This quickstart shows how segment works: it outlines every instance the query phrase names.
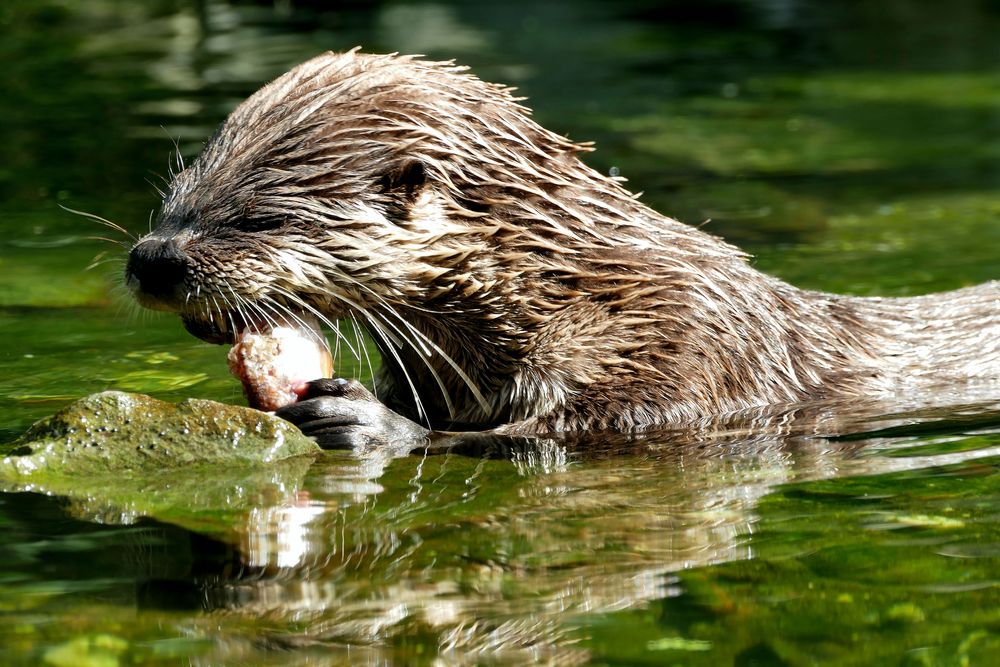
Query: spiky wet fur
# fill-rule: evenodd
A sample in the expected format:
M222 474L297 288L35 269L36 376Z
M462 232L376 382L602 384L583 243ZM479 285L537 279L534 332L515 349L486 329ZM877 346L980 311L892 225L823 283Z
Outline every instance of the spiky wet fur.
M172 307L190 319L224 319L248 312L268 317L290 312L318 312L324 319L351 318L369 330L386 360L375 387L386 404L415 419L423 414L436 426L454 423L524 432L601 428L632 429L719 414L751 406L838 395L875 395L976 379L994 382L1000 373L1000 288L994 283L947 294L905 299L863 299L803 291L756 271L739 250L708 234L655 213L616 181L585 166L576 155L589 149L538 126L504 87L484 83L453 64L352 53L323 55L304 63L257 92L234 111L192 166L174 177L153 236L176 238L194 267Z

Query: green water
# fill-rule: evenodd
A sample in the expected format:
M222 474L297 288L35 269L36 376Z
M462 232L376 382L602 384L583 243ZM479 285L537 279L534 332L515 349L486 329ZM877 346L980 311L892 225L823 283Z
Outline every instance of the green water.
M532 442L511 450L398 458L331 453L309 464L276 466L265 474L173 470L154 481L132 480L137 503L124 503L116 490L86 484L62 496L0 493L0 663L66 665L609 664L802 665L815 664L992 665L1000 651L1000 395L985 391L904 415L883 415L864 405L839 405L823 434L862 433L846 438L813 438L799 419L751 421L712 433L663 432L632 441ZM192 396L238 403L239 390L226 371L225 350L188 337L174 317L136 312L117 283L124 253L114 243L89 238L122 236L60 207L92 212L142 234L158 201L155 190L175 145L189 158L231 107L265 81L318 51L353 47L458 59L484 78L519 86L542 124L599 147L587 160L601 170L617 169L657 209L715 232L754 253L758 267L804 287L859 294L916 294L1000 278L1000 6L987 0L859 2L713 0L709 2L351 2L336 10L321 2L4 0L0 10L0 443L79 396L114 387L174 400ZM184 507L163 508L168 489L191 489ZM345 358L341 374L364 375L360 364Z

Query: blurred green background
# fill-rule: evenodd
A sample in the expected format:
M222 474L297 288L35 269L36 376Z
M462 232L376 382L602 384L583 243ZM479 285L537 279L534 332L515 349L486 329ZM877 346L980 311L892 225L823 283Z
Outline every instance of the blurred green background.
M753 253L758 267L805 287L860 294L917 294L1000 278L1000 6L998 0L713 0L338 2L295 0L2 0L0 15L0 442L11 440L34 420L85 394L115 387L174 400L192 396L239 402L238 384L227 375L224 350L189 337L175 316L137 312L120 286L124 251L121 236L65 208L101 215L141 235L148 227L175 147L189 160L232 107L267 80L323 50L420 53L469 65L481 78L517 86L543 125L599 148L585 159L597 169L621 174L655 209L722 235ZM461 456L374 462L343 454L298 471L264 470L266 479L165 475L141 488L130 511L111 506L85 481L72 502L29 493L0 494L0 660L8 664L410 664L535 662L621 664L987 664L998 649L998 417L957 410L943 429L844 443L754 433L706 437L697 447L664 440L604 459L532 452L512 461ZM191 498L192 532L171 518L127 527L166 488L203 488L210 500ZM257 548L303 558L297 567L242 570ZM347 358L341 375L363 375L360 363ZM236 535L221 546L203 533Z

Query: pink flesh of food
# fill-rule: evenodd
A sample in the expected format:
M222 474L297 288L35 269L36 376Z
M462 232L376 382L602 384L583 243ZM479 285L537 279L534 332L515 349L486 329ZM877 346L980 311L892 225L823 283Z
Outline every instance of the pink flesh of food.
M317 328L288 326L283 326L254 330L246 329L238 337L228 356L230 371L241 381L250 406L261 410L272 411L296 402L306 390L308 381L332 376L332 357L326 342Z

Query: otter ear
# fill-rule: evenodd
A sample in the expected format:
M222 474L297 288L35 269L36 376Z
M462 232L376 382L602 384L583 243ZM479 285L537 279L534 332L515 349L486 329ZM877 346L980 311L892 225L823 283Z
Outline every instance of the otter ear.
M412 202L420 192L426 182L426 174L423 164L416 160L410 160L396 165L383 175L380 180L380 186L383 193L393 195L401 198L407 203Z

